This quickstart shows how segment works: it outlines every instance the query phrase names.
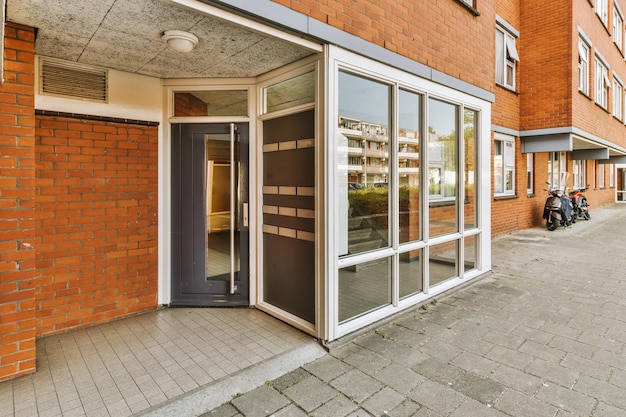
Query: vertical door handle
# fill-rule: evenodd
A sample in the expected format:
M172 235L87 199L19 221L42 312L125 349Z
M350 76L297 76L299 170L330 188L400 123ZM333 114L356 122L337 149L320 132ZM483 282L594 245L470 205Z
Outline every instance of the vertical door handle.
M243 209L242 207L243 214L242 212L243 220L243 227L248 227L249 223L248 203L243 203Z

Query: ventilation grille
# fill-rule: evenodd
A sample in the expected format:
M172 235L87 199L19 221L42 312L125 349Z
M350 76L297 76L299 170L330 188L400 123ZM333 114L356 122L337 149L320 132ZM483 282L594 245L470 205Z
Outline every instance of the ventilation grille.
M107 71L71 63L45 60L41 60L41 82L40 93L45 94L56 95L103 102L107 102Z

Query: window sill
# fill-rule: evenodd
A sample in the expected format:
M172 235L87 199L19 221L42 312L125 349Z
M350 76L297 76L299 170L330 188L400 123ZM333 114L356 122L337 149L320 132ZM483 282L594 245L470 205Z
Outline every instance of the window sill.
M516 199L520 197L516 194L511 194L513 195L500 195L494 196L494 201L498 201Z
M600 104L596 102L595 103L597 107L598 107L604 111L608 114L610 114L608 108L608 104L606 109L605 107L604 107Z
M536 195L533 191L533 193L529 193L527 194L527 198L532 198L536 197Z
M590 102L591 101L593 100L591 96L587 93L581 90L578 90L580 94L587 98Z
M457 2L461 4L463 6L471 13L476 17L480 16L480 12L475 8L466 3L465 1L461 0L457 0Z
M505 85L496 82L496 86L497 86L505 90L518 96L520 95L520 93L514 89Z

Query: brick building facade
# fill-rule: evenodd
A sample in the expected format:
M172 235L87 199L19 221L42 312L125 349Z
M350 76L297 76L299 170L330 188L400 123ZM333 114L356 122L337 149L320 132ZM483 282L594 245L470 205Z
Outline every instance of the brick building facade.
M381 318L410 307L490 270L490 237L542 224L545 179L569 172L568 186L590 184L586 194L592 207L614 202L619 179L614 165L626 151L623 81L626 77L623 48L613 33L618 29L624 46L624 22L617 26L621 0L607 1L606 16L596 10L604 1L472 0L369 2L277 0L248 3L235 0L191 2L144 0L149 28L159 35L115 54L86 45L80 56L48 45L63 45L62 29L55 33L37 13L42 0L8 1L4 40L4 77L0 91L0 380L35 372L36 338L154 310L160 305L205 305L202 296L179 298L196 281L176 275L186 269L186 250L202 261L200 286L211 280L210 236L227 236L210 224L225 213L207 210L209 183L223 167L231 170L230 183L251 185L229 209L241 251L250 281L234 281L217 302L229 301L246 287L236 304L255 306L323 340L333 340ZM368 190L384 202L377 210L355 206L359 190L348 192L347 173L341 169L346 116L381 126L383 187ZM42 61L78 63L74 70L105 67L110 73L108 99L101 103L42 92ZM195 23L201 42L189 57L169 52L159 38L173 14ZM227 129L198 135L201 152L199 178L205 190L188 191L184 171L196 160L185 159L186 125ZM265 49L250 52L251 46L223 59L227 44L201 38L221 30L234 40L249 37ZM588 92L579 84L580 40L588 46ZM306 313L281 301L280 287L298 286L296 304L310 306ZM198 230L205 251L178 241L186 230ZM416 163L403 165L397 143L411 143ZM208 212L191 221L181 195ZM596 98L596 81L611 83L606 103ZM223 142L230 128L230 139L244 137L227 156ZM277 266L276 254L303 262ZM104 39L117 37L116 29L103 24ZM119 1L111 13L134 14ZM605 78L596 76L595 61L608 70ZM198 65L223 60L213 72ZM204 19L212 26L205 33L198 23ZM289 282L290 273L309 281ZM403 172L413 172L413 183L406 182ZM408 129L416 133L410 140L404 137ZM211 301L217 295L202 287ZM307 166L297 166L303 154ZM155 50L149 60L141 54ZM239 280L243 270L229 276ZM209 49L216 42L223 51ZM354 236L368 236L352 244ZM246 168L235 173L235 163Z

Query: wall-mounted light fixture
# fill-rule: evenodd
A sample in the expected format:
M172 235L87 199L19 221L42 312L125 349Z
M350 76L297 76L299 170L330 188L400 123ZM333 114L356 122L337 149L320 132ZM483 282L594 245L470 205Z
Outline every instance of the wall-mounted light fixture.
M198 37L190 33L184 31L174 30L167 30L162 37L162 40L167 43L169 48L174 51L180 53L188 53L192 51L196 46L198 42Z

